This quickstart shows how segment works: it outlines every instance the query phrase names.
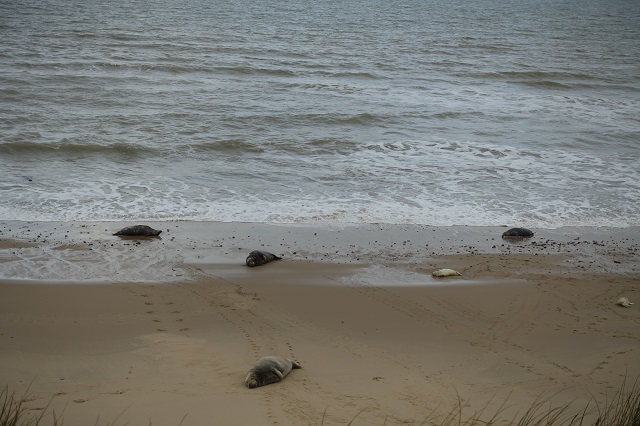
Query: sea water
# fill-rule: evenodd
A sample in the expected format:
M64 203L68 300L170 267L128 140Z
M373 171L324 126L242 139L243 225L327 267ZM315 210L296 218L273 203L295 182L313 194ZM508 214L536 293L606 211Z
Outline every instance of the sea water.
M448 225L513 225L552 228L564 226L640 226L640 2L633 0L472 0L113 0L106 2L71 0L0 0L0 220L110 221L175 220L296 223L325 222Z

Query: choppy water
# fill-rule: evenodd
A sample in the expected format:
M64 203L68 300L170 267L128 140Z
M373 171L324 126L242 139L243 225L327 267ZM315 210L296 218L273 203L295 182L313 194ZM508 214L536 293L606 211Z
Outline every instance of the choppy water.
M0 0L0 220L121 220L176 219L275 222L365 222L490 225L513 224L543 227L640 225L640 2L632 0L499 1L391 0L313 1L301 0L182 0L86 2L77 0Z

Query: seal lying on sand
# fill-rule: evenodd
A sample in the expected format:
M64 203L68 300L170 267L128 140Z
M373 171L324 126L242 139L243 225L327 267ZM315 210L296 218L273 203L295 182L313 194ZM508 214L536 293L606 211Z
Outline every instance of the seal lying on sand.
M461 276L462 274L452 269L438 269L440 270L433 271L432 274L435 277L440 277L457 276Z
M627 297L622 297L615 303L618 305L627 308L625 307L629 307L634 304L632 301L631 303Z
M282 258L275 255L271 253L262 251L253 251L246 257L246 265L250 267L259 266L265 264L274 260L281 260Z
M253 368L250 369L245 380L245 385L251 389L281 381L292 369L297 369L301 368L300 364L289 359L277 356L266 356L257 361Z
M163 231L159 230L156 230L146 225L136 225L134 226L126 227L115 233L112 235L123 236L157 236Z
M503 233L501 237L530 237L534 235L534 234L531 230L524 228L511 228Z

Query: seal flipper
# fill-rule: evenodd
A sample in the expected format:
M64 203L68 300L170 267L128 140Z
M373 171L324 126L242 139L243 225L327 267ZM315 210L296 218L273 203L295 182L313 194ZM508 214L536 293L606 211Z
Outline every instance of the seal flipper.
M282 380L284 376L283 376L282 372L278 369L276 367L272 366L271 369L279 378L280 379L276 381L278 381Z

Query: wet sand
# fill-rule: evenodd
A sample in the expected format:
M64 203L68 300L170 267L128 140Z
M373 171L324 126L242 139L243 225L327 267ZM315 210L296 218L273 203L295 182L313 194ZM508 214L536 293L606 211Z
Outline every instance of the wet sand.
M352 425L413 424L456 407L460 396L468 416L488 404L491 415L508 397L507 419L542 395L550 396L552 406L570 403L581 410L590 399L613 395L625 381L640 375L640 303L624 309L614 304L621 295L640 302L639 229L573 228L537 231L533 239L505 241L499 237L505 228L432 227L399 225L329 226L169 222L148 224L164 231L160 238L127 239L110 235L127 223L0 223L0 383L19 393L30 387L30 408L64 413L64 425L126 423L131 425L272 424L346 425L355 417ZM252 390L243 386L244 375L257 358L265 355L279 355L298 360L304 368L292 371L282 382ZM285 259L249 269L243 259L253 249L269 250ZM430 273L440 267L456 268L463 276L437 279Z

